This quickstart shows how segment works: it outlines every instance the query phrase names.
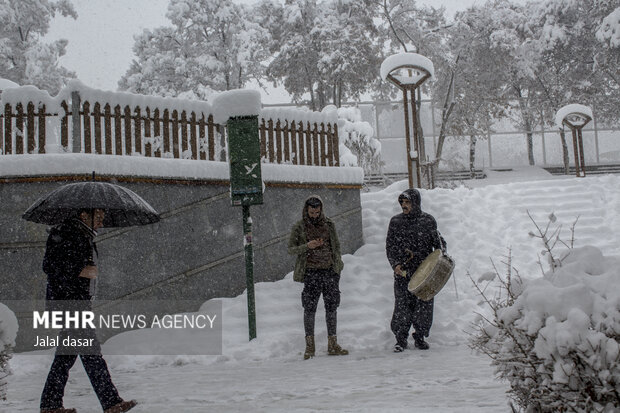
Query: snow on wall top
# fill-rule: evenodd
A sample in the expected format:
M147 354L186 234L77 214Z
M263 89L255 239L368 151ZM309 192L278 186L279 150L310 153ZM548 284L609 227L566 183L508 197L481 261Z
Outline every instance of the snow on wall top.
M261 111L261 97L259 92L255 90L248 90L238 89L224 92L217 95L213 101L213 108L214 122L220 124L225 124L229 117L244 116L259 115Z
M62 89L57 98L59 102L63 100L67 101L71 100L71 92L78 91L82 102L87 101L91 104L91 109L94 102L108 103L112 106L120 105L122 107L128 106L133 107L138 106L142 108L178 110L180 112L185 111L189 113L194 112L198 115L203 114L207 117L212 113L212 108L210 104L204 101L191 100L187 99L169 98L136 94L127 92L112 92L93 89L85 85L78 80L70 80L66 87Z
M126 156L87 154L72 154L68 153L58 154L48 153L44 155L16 155L0 157L0 177L11 177L77 175L89 175L94 171L99 175L199 180L229 180L229 164L224 162L142 157L143 156ZM359 185L363 184L363 169L358 167L337 167L284 165L261 163L263 182L316 183L349 184Z
M16 83L7 79L0 78L0 90L5 90L5 89L18 87L20 86Z
M591 108L587 106L579 104L569 104L559 109L556 114L555 121L557 127L562 129L563 125L563 121L566 116L572 113L579 113L584 114L593 119L593 116Z
M19 86L3 90L2 95L2 106L7 103L14 107L19 103L21 103L26 111L26 106L29 102L33 102L36 108L37 107L42 104L46 105L46 110L51 111L57 111L59 106L58 101L50 96L48 92L39 89L31 85Z
M336 111L313 112L307 109L289 108L269 108L261 109L261 99L259 91L241 89L223 92L216 96L212 103L194 100L173 98L166 98L122 92L113 92L94 89L86 86L78 80L71 80L56 97L51 97L47 91L40 90L34 86L20 86L10 81L0 79L0 91L2 91L2 105L7 104L15 106L20 102L24 107L24 111L28 102L32 102L37 106L44 103L48 112L57 113L62 109L60 105L63 100L68 102L72 101L72 92L78 92L82 103L88 101L91 105L91 111L95 102L102 104L108 103L113 107L120 105L123 109L126 105L133 109L138 106L143 109L152 109L185 111L188 113L195 112L198 117L213 115L215 123L224 124L229 117L239 116L258 115L268 119L293 122L328 123L337 124L338 116ZM3 91L2 81L9 85L14 84Z
M413 66L421 68L425 70L434 78L434 66L430 59L416 53L411 53L405 52L392 55L386 58L381 65L380 72L381 78L385 80L390 72L404 66ZM400 76L399 81L406 83L414 83L416 82L407 82L405 77Z
M262 108L261 115L265 120L269 119L292 122L300 122L314 124L326 123L336 124L338 121L338 115L336 111L324 110L321 112L313 112L313 111L296 108Z

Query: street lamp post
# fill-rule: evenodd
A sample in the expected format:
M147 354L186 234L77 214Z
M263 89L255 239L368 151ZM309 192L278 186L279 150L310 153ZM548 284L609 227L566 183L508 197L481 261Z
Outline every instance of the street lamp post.
M405 126L406 155L410 188L421 187L421 165L420 160L424 152L424 140L419 131L416 95L416 90L428 79L434 75L434 66L429 59L416 53L400 53L386 57L381 66L381 78L390 81L403 91L403 98ZM412 121L409 120L409 102L411 102ZM411 126L413 130L413 146L412 143Z
M586 177L585 157L584 152L582 130L585 125L591 121L593 117L591 107L578 104L571 104L560 108L556 114L556 124L560 129L566 126L571 129L573 141L573 147L575 163L576 177Z

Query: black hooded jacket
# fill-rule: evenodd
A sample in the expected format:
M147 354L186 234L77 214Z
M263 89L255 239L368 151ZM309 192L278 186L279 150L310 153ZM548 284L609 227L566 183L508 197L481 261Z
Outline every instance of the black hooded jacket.
M388 230L386 242L386 255L393 270L399 264L407 273L409 279L425 258L435 249L441 248L440 234L438 234L436 221L432 215L422 212L420 193L415 189L408 189L399 196L399 201L403 198L411 199L412 209L409 214L400 213L391 219Z
M89 289L90 285L90 279L78 276L87 265L94 265L93 256L93 232L77 219L71 219L51 229L47 242L42 268L47 275L47 283L46 300L87 300L91 298Z

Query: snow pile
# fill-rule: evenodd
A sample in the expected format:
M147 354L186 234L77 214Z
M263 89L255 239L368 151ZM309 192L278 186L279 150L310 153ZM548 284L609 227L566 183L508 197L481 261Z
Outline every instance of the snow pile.
M8 362L12 355L12 347L14 347L18 328L18 323L15 314L4 304L0 303L0 400L6 400L7 377L11 374Z
M505 301L493 302L494 318L491 322L482 322L473 346L491 356L499 375L510 382L512 398L524 409L540 406L543 411L558 411L569 407L578 411L611 412L620 405L620 291L617 287L620 274L620 257L607 257L595 246L586 246L566 251L560 267L546 273L544 277L532 280L512 279L504 282L508 295Z
M563 120L569 115L577 113L589 116L591 120L593 117L593 115L591 108L587 106L579 104L570 104L560 108L556 114L555 121L556 126L561 129L563 128Z

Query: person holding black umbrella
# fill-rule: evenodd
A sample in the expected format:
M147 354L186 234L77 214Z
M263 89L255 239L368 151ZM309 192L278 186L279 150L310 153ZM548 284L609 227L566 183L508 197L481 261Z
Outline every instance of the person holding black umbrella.
M96 264L97 250L94 241L98 229L105 227L125 227L151 224L160 221L159 215L149 204L133 191L118 185L95 181L94 171L92 181L66 184L39 199L25 211L22 218L29 221L53 226L47 240L43 269L47 276L46 300L48 310L57 309L87 311L92 310L90 286L99 275ZM138 403L134 400L126 401L121 398L112 382L107 365L101 354L101 347L94 330L94 328L62 330L61 337L76 333L91 344L87 347L58 346L41 397L41 413L73 413L77 410L63 408L63 397L70 370L79 355L96 394L105 413L119 413L128 411Z
M82 209L75 217L67 219L61 224L52 228L47 241L43 265L43 270L47 276L46 300L52 304L59 301L63 304L71 303L72 309L91 310L90 299L91 301L90 285L97 276L97 269L95 261L97 252L94 240L98 229L102 227L105 217L105 211L101 209L86 210ZM93 339L92 344L87 350L78 350L74 348L58 347L41 396L41 413L65 413L76 412L76 409L64 409L63 404L64 389L69 376L69 371L74 364L79 354L93 388L105 413L118 413L128 411L138 403L134 400L125 401L120 397L116 388L112 382L107 365L101 354L101 349L94 330L80 330L82 337ZM55 307L51 305L47 308Z

